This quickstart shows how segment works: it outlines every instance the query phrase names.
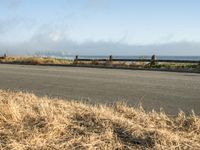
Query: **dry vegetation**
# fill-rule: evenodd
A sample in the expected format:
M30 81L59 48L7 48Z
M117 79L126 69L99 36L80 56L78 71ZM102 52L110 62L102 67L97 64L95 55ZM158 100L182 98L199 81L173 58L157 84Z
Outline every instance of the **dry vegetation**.
M39 98L34 95L20 92L16 93L0 90L0 149L33 150L55 149L59 150L66 149L124 149L200 149L200 117L193 113L189 116L185 116L183 112L179 113L177 117L170 117L161 112L145 112L141 107L135 108L129 107L124 104L117 104L112 107L101 105L93 105L72 101L65 101L56 99L52 100L45 98Z
M199 71L200 69L200 64L194 63L166 63L168 62L157 63L154 65L150 65L150 63L146 62L114 62L115 61L111 62L107 61L108 62L93 61L90 61L86 62L78 62L75 64L85 65L102 66L118 67L127 68L141 68L152 69L156 69L173 70L177 70L194 71Z
M92 66L111 67L116 67L129 68L150 69L171 70L190 71L200 71L200 64L194 63L195 64L187 63L157 63L154 65L150 65L150 63L144 62L126 62L114 61L110 62L110 61L101 62L97 60L91 61L85 61L87 62L68 60L64 59L60 59L48 57L0 57L0 63L19 64L41 65L72 65L87 66Z
M29 64L34 65L49 64L71 64L72 62L68 60L60 59L53 58L37 57L9 57L3 58L3 56L0 60L0 63L4 63L19 64Z

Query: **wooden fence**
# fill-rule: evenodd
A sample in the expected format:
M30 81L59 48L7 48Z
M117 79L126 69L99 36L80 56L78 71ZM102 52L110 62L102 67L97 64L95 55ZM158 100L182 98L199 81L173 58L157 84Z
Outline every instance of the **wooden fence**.
M149 62L153 63L160 62L175 63L196 63L200 64L200 60L171 60L165 59L167 60L163 59L156 59L155 55L153 55L151 59L116 59L112 57L114 56L109 56L108 59L91 59L83 58L79 58L79 56L76 56L74 61L84 62L85 60L85 62L92 61L98 61L102 62L107 61L114 61L118 62L116 61L123 62Z

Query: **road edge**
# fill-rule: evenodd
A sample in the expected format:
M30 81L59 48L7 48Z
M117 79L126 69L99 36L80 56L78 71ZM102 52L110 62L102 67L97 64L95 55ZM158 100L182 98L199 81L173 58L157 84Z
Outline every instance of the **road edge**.
M74 64L28 64L12 63L8 63L0 62L0 64L18 65L22 65L39 66L50 66L67 67L77 67L88 68L92 68L109 69L113 69L130 70L134 70L151 71L155 71L166 72L170 72L187 73L196 73L200 74L200 70L181 70L165 69L149 68L138 68L130 67L114 66L109 66L97 65L99 66L95 65L90 65Z

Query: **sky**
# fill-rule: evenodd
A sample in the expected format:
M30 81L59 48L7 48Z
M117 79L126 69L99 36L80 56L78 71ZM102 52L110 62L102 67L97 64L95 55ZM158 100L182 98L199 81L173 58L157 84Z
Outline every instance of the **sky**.
M154 54L159 55L188 55L193 56L200 55L200 6L200 0L0 0L0 53L7 53L13 55L31 55L42 52L63 52L72 55L132 55L150 55Z

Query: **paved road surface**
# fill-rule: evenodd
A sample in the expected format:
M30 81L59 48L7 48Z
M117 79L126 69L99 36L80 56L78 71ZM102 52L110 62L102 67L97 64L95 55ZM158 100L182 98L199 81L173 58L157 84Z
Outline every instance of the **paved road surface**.
M4 65L0 64L0 89L6 89L30 91L40 96L59 97L63 98L88 100L92 102L111 103L120 100L126 100L130 105L135 105L141 102L145 108L145 109L150 110L154 108L157 110L162 106L167 113L174 114L180 109L189 112L192 108L198 114L200 114L200 74L184 73L161 72L145 71L124 70L110 69L81 68L75 67L58 67L11 65Z

